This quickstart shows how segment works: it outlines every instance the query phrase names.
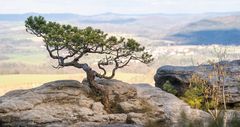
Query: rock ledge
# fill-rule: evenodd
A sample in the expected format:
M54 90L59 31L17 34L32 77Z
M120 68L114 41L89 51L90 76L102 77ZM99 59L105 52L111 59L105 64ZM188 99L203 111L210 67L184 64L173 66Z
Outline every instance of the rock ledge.
M104 86L109 91L108 95L113 109L111 113L107 112L103 104L90 94L90 90L87 83L82 83L72 80L66 80L62 81L58 81L46 83L39 87L31 89L11 91L0 97L0 126L46 126L63 127L67 126L74 127L92 127L96 126L119 127L137 127L143 126L150 121L158 121L161 126L177 126L180 122L181 112L184 111L189 116L193 119L205 120L210 118L209 114L200 110L192 109L186 104L173 95L165 92L158 88L153 87L147 84L138 84L132 85L116 80L98 80L97 83Z

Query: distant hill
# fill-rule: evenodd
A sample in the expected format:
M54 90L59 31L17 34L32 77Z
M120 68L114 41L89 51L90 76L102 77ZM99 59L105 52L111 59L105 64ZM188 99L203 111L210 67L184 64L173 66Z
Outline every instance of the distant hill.
M24 27L24 22L26 18L32 15L34 16L39 15L44 16L48 20L67 23L68 24L72 24L81 27L91 26L95 28L99 28L108 33L123 35L129 37L139 38L139 41L148 45L149 46L157 46L171 44L175 45L182 44L194 44L198 45L207 44L239 44L239 34L238 34L240 27L240 12L234 12L232 13L215 13L193 14L129 14L125 14L107 13L87 16L69 13L57 13L43 14L37 13L15 14L0 14L0 38L13 37L17 35L13 33L19 33L25 37L27 33L23 32L25 28Z
M135 19L130 17L126 15L115 14L111 13L106 13L98 15L89 16L85 16L76 14L68 13L52 13L48 14L34 13L27 13L25 14L0 14L0 21L8 21L12 22L21 21L25 21L27 17L32 16L39 16L39 15L43 16L47 19L49 20L60 21L77 21L83 23L95 23L93 24L101 23L105 23L120 24L124 23L131 22L135 21Z
M181 28L180 30L173 34L167 37L168 39L177 41L182 44L195 44L193 45L203 44L207 45L212 44L222 44L226 45L231 44L239 45L240 43L240 15L235 15L233 16L227 16L205 19L192 23L189 24Z
M186 44L186 45L190 44L197 45L201 44L206 45L216 44L229 45L239 45L240 43L240 29L227 29L223 30L221 29L217 29L215 30L205 30L190 32L192 33L175 34L174 37L179 38L180 38L179 41L182 41L182 44Z
M70 24L82 28L89 26L101 29L110 35L122 36L128 38L133 38L142 44L152 53L156 60L152 65L158 67L161 65L170 64L185 65L191 63L195 57L195 61L200 63L206 59L212 59L211 50L213 46L201 46L203 45L220 44L227 45L231 44L230 48L234 49L234 52L231 52L231 58L235 59L239 57L239 46L234 45L240 45L240 12L235 12L233 13L215 13L193 14L125 14L107 13L87 16L69 13L60 13L56 14L52 13L48 14L35 13L17 14L0 14L0 68L7 68L5 71L0 69L0 73L31 72L36 72L36 66L43 66L38 69L40 73L47 66L46 72L55 63L50 60L41 38L37 38L26 32L24 22L27 17L40 15L45 17L47 20L59 22L63 24ZM136 64L135 67L128 68L127 70L132 72L140 70L140 65ZM87 58L82 61L86 61L90 63L96 63L95 59L89 59ZM205 50L206 47L211 47L209 48Z

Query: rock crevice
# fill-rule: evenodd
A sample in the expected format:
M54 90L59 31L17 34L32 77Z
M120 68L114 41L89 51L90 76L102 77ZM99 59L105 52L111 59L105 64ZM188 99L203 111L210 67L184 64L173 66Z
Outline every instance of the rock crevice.
M132 85L116 80L97 80L97 84L102 84L108 93L104 94L109 96L109 100L112 113L107 112L102 102L96 100L89 92L88 83L81 83L77 81L68 80L66 81L57 81L44 84L39 87L27 90L19 90L10 92L1 97L0 98L0 122L1 126L54 126L63 127L67 126L78 127L86 127L101 126L118 127L122 126L129 127L141 127L145 125L150 121L158 121L161 126L176 126L179 124L181 111L186 111L187 114L192 114L191 119L200 119L202 120L210 118L209 114L199 110L192 109L185 103L174 96L161 90L161 89L153 87L147 84L138 84Z

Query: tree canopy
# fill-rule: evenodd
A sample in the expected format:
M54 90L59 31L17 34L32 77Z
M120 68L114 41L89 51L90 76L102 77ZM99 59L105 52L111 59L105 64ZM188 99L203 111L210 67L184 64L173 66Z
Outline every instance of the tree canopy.
M83 29L69 25L63 25L56 22L47 21L41 16L29 16L25 22L26 30L28 32L42 38L50 57L58 61L58 66L55 68L60 68L68 66L73 66L77 68L83 69L87 74L88 80L94 80L95 77L110 79L114 77L116 70L124 67L129 64L130 60L137 60L143 63L147 64L153 61L152 55L145 51L145 47L141 46L136 40L132 39L127 39L123 37L110 36L99 29L95 29L91 27L87 27ZM100 54L104 56L97 64L98 68L103 71L102 73L96 72L86 63L79 60L89 54ZM107 75L106 68L111 65L114 66L112 70L110 75Z

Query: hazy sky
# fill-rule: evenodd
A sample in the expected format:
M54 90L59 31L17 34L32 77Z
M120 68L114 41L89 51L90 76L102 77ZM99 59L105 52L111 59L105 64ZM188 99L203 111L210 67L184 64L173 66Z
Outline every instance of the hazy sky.
M60 13L64 12L75 13L81 14L88 15L103 13L109 12L118 13L129 14L152 13L193 13L216 12L221 12L240 11L240 0L0 0L0 13L24 13L28 12L51 13Z

